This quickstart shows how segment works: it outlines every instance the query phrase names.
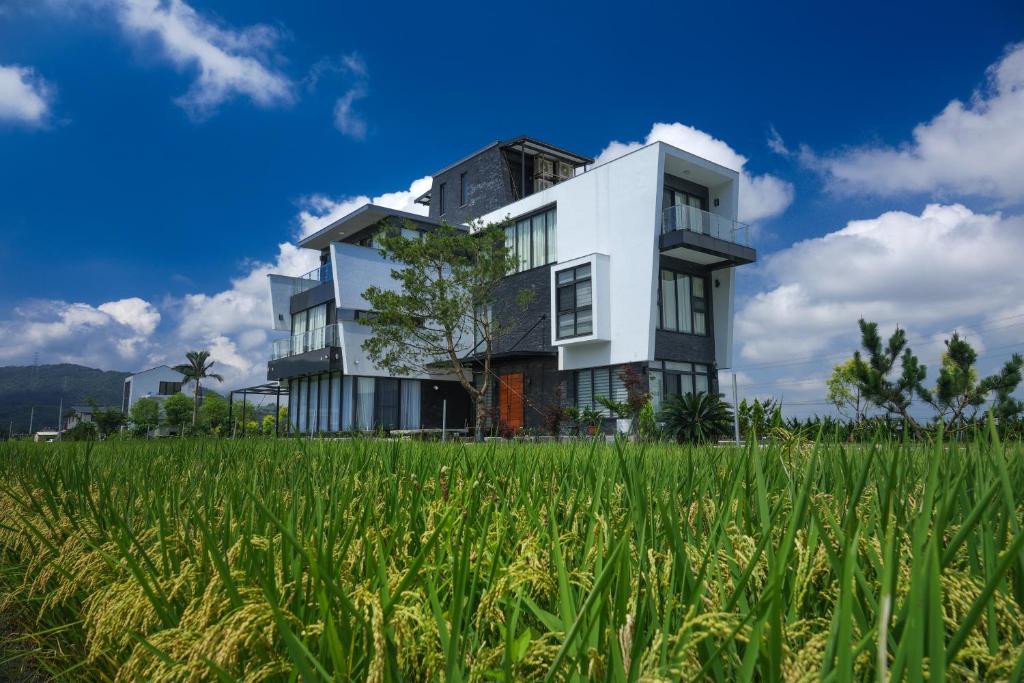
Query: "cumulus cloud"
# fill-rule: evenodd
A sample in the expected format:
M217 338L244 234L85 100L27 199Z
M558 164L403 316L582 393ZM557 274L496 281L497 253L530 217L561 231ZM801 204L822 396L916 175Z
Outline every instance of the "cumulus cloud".
M153 305L139 298L130 298L105 303L95 307L85 303L56 301L30 301L14 309L12 319L0 321L0 336L6 343L0 346L0 364L9 364L17 361L24 362L37 352L41 362L50 363L70 362L107 368L123 368L137 362L141 350L160 321L160 313Z
M4 121L33 126L45 125L50 115L52 102L55 90L52 85L39 76L33 68L16 65L0 65L0 122Z
M681 123L655 123L643 141L623 142L613 141L597 156L596 164L605 163L641 147L659 141L669 144L736 171L740 174L740 203L739 220L747 222L754 222L781 214L793 201L794 189L792 184L770 174L755 176L744 170L748 159L725 142L703 131Z
M800 154L804 163L822 173L830 187L841 192L892 195L909 192L941 195L958 194L986 197L1010 204L1024 201L1024 47L1024 42L1009 47L1000 61L988 68L985 85L973 94L969 102L951 101L938 115L914 128L911 140L894 147L871 145L820 155L805 147Z
M741 305L735 322L740 358L739 366L774 362L858 346L856 320L861 317L889 325L898 324L919 336L950 332L952 328L1004 317L1017 307L1024 287L1024 271L1019 266L1019 257L1024 251L1024 217L975 213L961 204L945 205L932 204L919 215L894 210L871 219L853 221L826 236L798 242L791 247L765 257L759 273L767 285Z

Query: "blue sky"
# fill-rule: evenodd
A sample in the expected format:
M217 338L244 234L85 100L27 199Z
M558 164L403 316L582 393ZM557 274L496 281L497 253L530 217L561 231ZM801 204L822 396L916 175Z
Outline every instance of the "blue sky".
M398 7L388 3L315 3L125 0L0 1L0 331L6 339L0 363L67 360L128 370L178 356L183 344L209 344L235 381L258 381L267 346L263 304L253 299L266 267L300 266L304 258L279 246L356 198L410 190L410 184L494 139L526 133L595 157L613 141L644 142L657 122L681 126L661 129L672 141L705 142L746 158L743 169L752 179L769 179L772 207L754 216L761 264L743 273L737 305L737 365L752 393L779 391L824 372L819 366L764 366L850 348L850 337L836 328L780 329L770 326L786 287L814 288L821 274L810 270L792 282L793 244L834 233L855 219L873 221L898 210L921 240L950 213L923 215L927 204L968 210L948 219L960 231L1012 232L1024 198L1019 184L992 175L1024 174L1024 163L1012 153L1022 136L1016 43L1024 38L1024 5L1018 2L979 3L967 11L962 3L824 5L633 3L627 5L543 3L510 16L507 4L475 3ZM974 309L970 301L906 323L922 340L959 326L977 330L980 346L1017 342L1012 301ZM811 317L859 310L883 319L897 298L828 293L819 287L802 298ZM950 171L947 156L979 135L995 152ZM822 391L789 387L810 409ZM220 318L222 330L194 320L201 312ZM931 123L922 143L914 128Z

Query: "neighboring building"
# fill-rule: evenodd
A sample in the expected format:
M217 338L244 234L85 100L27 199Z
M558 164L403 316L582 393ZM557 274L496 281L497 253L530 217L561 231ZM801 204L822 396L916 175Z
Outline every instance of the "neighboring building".
M182 391L185 380L184 376L167 365L162 365L125 377L122 404L122 412L126 415L130 413L131 407L141 398L154 398L161 401Z
M441 397L448 397L449 426L467 426L473 415L465 391L448 377L393 378L370 363L360 345L370 332L360 319L371 313L361 293L370 285L392 287L391 265L373 247L371 236L383 220L398 225L410 220L417 230L429 230L443 221L459 226L477 217L488 223L512 219L506 235L520 263L504 282L493 313L504 329L493 350L492 413L503 429L543 428L544 411L558 398L564 405L601 410L594 397L626 398L621 371L627 365L641 372L655 404L672 394L694 391L718 392L717 371L731 365L735 267L757 260L745 225L737 222L739 173L659 141L592 169L590 159L526 137L493 144L434 174L431 190L416 200L430 207L426 218L367 204L298 243L320 252L321 268L301 277L270 276L275 329L292 335L276 342L267 378L289 383L291 430L303 433L384 427L413 429L439 426ZM521 290L534 291L525 310L516 303Z
M98 407L95 409L91 406L72 406L63 418L64 420L62 431L70 430L79 424L94 422L94 414L96 410L118 410L118 406L108 407Z

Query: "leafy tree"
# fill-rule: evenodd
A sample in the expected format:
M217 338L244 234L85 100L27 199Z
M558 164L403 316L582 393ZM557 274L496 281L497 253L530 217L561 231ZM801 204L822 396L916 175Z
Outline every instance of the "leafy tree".
M181 428L183 428L189 417L194 411L194 400L180 392L166 399L164 403L164 411L167 424Z
M209 378L220 382L224 381L222 376L211 371L215 361L208 361L210 353L206 350L186 352L187 364L176 365L173 369L182 374L187 382L194 382L194 396L192 422L194 428L197 423L201 380Z
M673 395L663 402L658 418L664 425L664 434L680 443L703 443L713 441L729 433L732 426L732 412L729 406L720 395L699 392Z
M261 430L263 434L268 435L274 434L275 428L275 420L273 414L268 414L263 417L262 421Z
M61 439L67 441L88 441L95 440L98 434L98 430L96 424L89 422L78 422L71 428L67 430L62 434Z
M140 399L133 404L130 411L130 420L138 433L147 433L160 425L160 404L156 399L148 397Z
M858 323L861 331L862 345L867 353L867 359L863 358L859 350L854 353L854 373L858 389L865 400L892 414L898 415L915 432L921 432L921 427L908 411L916 394L927 402L931 402L931 394L923 385L927 370L918 360L908 345L905 331L897 327L884 347L876 324L860 319ZM897 361L900 366L899 375L895 374Z
M827 388L827 400L834 405L840 414L844 417L858 423L860 422L863 414L863 400L856 376L856 364L854 358L833 367L832 373L826 384Z
M204 396L199 412L202 426L207 429L214 432L221 428L227 423L228 415L228 405L226 400L218 395L212 394L208 394Z
M1000 425L1004 426L1011 422L1019 422L1021 414L1024 413L1024 403L1014 398L1012 394L1021 383L1024 366L1024 357L1015 353L998 374L991 376L982 382L984 388L993 393L993 414L999 421Z
M398 292L373 286L362 294L376 315L367 321L373 335L362 344L373 363L395 374L450 372L455 375L476 405L476 438L481 441L487 413L486 401L491 389L491 359L492 349L501 327L492 315L498 285L515 266L515 258L506 245L503 225L489 224L471 233L443 224L415 239L407 239L397 229L384 227L380 232L379 245L386 258L405 266L390 272L399 286ZM464 362L469 354L477 356L482 365L482 381L474 385L472 369ZM527 300L518 295L517 299L522 305Z
M775 425L781 424L781 406L773 399L755 399L752 403L748 403L746 399L741 400L738 409L738 420L740 431L745 437L753 435L757 438L767 436Z
M116 408L104 409L99 408L95 401L89 399L88 403L91 409L93 415L92 419L96 426L100 437L106 437L117 432L126 423L126 417L122 411Z

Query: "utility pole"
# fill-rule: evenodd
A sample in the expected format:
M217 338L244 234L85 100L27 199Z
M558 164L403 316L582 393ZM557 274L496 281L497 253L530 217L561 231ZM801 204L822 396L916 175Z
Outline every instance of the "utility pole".
M63 399L63 395L62 395L59 402L58 417L57 424L58 440L61 440L62 426L62 413Z
M733 399L734 413L733 419L734 425L734 432L735 442L737 446L740 444L739 426L738 417L738 398L736 373L733 371L732 376Z
M29 432L30 438L33 433L34 415L34 405L31 409L30 416Z

